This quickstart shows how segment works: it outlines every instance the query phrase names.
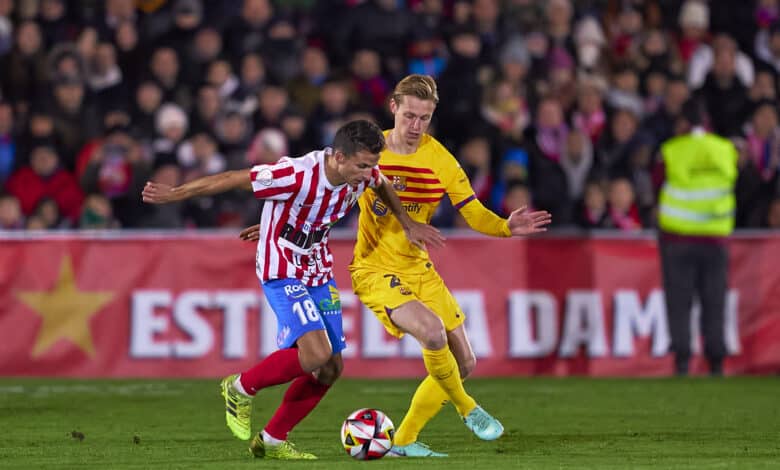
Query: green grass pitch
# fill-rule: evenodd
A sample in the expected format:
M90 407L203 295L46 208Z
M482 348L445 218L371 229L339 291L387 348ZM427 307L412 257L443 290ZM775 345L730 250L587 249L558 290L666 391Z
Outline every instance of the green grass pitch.
M257 461L249 456L245 443L232 437L224 424L223 406L216 380L108 380L0 379L0 468L144 468L259 468L266 469L417 468L424 464L426 469L524 469L733 468L737 469L780 468L780 380L776 377L744 377L740 378L640 379L533 378L469 380L468 389L487 409L501 419L508 432L496 442L480 442L467 431L450 405L430 423L421 438L435 449L451 453L448 459L384 459L373 462L352 461L340 447L339 432L342 419L359 406L383 409L398 426L417 382L408 380L344 380L337 384L316 410L290 436L299 448L317 454L321 460L310 462ZM255 427L263 425L281 398L283 387L261 392L255 400Z

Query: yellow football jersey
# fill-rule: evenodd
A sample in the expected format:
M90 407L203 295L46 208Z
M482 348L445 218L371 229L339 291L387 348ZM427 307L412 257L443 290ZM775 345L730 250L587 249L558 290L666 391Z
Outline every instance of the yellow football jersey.
M432 136L424 134L416 153L405 155L397 154L388 149L381 153L379 162L380 170L391 182L409 216L415 221L429 223L442 198L447 194L455 208L459 210L471 227L483 233L496 236L510 236L506 221L485 208L478 200L463 169L453 155ZM375 267L392 272L413 274L425 272L430 265L428 252L419 248L408 241L399 222L373 191L367 191L359 199L360 212L357 241L351 268Z

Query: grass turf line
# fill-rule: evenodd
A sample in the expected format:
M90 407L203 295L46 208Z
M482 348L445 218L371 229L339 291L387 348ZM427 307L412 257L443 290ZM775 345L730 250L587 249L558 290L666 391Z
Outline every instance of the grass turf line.
M369 464L373 468L411 468L424 463L427 469L501 469L594 468L603 469L650 468L776 468L780 457L780 382L777 377L741 377L737 378L643 379L532 378L468 380L468 389L486 409L500 418L508 433L496 442L480 442L467 431L450 405L431 422L420 438L434 449L451 453L447 459L385 459L370 463L352 461L340 447L339 431L342 420L352 411L363 406L383 409L398 426L417 382L408 380L341 380L313 412L291 435L291 440L301 449L320 456L317 462L287 462L252 460L244 443L233 438L225 426L222 401L216 380L77 380L0 378L0 422L3 430L0 458L1 468L270 468L330 469ZM277 387L261 392L255 400L254 428L264 424L279 402L285 388Z

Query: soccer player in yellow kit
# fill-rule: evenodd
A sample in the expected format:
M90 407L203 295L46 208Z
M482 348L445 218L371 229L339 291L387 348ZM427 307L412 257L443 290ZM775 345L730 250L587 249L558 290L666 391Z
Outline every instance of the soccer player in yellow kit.
M412 399L410 407L395 435L391 456L423 457L446 456L417 441L418 435L426 423L439 412L446 400L452 402L468 427L482 440L495 440L504 432L500 422L485 412L465 390L462 380L473 371L476 360L464 327L465 315L433 266L427 251L408 242L400 225L379 198L366 192L359 200L360 213L358 235L350 270L354 290L363 304L372 310L390 334L399 338L406 333L416 338L422 347L423 359L428 375L419 386ZM390 102L390 109L394 116L394 128L385 132L387 147L380 155L380 170L392 183L408 214L416 221L428 223L445 194L471 227L481 233L498 237L521 236L543 231L552 218L547 211L529 212L523 208L513 212L508 219L503 219L484 207L476 197L464 171L451 153L426 131L438 102L436 82L429 75L410 75L397 84Z

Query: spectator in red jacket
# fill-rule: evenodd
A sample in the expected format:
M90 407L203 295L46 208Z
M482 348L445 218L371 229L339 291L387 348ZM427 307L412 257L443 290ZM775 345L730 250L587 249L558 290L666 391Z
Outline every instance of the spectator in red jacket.
M84 196L74 176L61 166L59 157L54 148L48 145L42 144L33 148L30 157L30 165L21 168L10 177L6 186L7 191L19 199L23 213L27 216L32 214L39 202L43 199L48 197L55 201L61 214L73 223L77 221L79 217Z

